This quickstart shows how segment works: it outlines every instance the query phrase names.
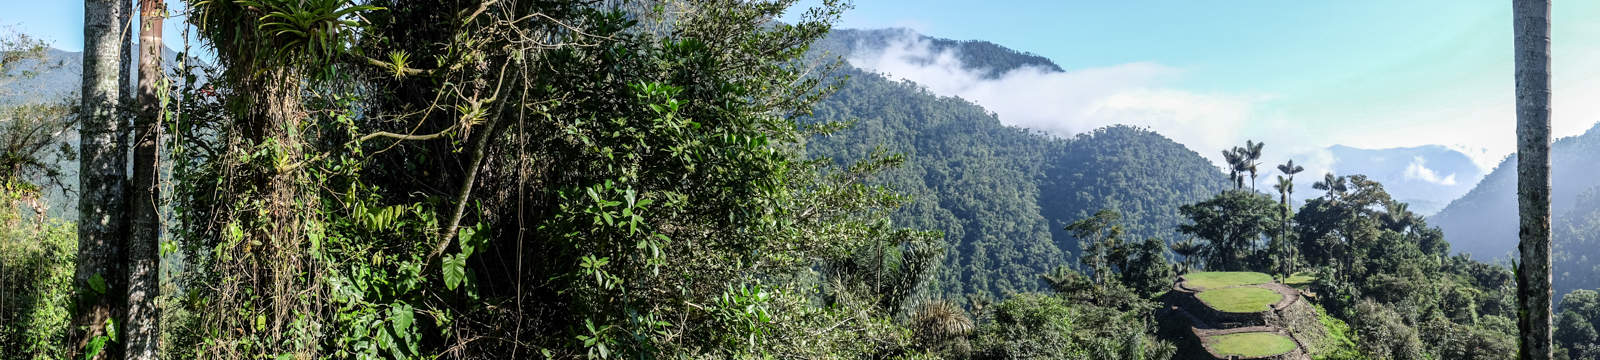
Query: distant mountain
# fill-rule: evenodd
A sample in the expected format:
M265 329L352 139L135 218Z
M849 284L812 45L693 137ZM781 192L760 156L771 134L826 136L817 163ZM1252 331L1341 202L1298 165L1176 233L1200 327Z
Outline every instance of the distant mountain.
M894 218L898 225L944 231L947 240L945 264L932 282L935 290L950 295L971 293L995 296L1040 289L1039 275L1061 265L1076 265L1077 240L1059 230L1066 224L1105 208L1123 211L1130 240L1154 237L1170 240L1179 239L1174 229L1183 221L1176 208L1209 197L1227 188L1226 176L1202 156L1153 131L1116 125L1067 139L1002 124L994 114L968 101L933 94L912 82L891 80L877 74L847 66L839 76L850 76L837 93L817 105L813 121L855 121L855 126L832 135L809 140L806 151L844 163L859 160L877 149L906 155L907 162L876 180L914 197ZM981 59L963 62L997 75L1021 66L1060 69L1046 59L985 42L959 41L923 37L934 47L960 47L961 56ZM907 34L900 30L838 30L818 48L835 56L849 56L850 51L867 51Z
M1482 171L1463 153L1438 145L1405 148L1363 149L1334 144L1326 150L1333 156L1331 166L1336 175L1362 174L1380 182L1395 199L1409 204L1412 211L1425 216L1434 214L1445 207L1449 202L1466 194L1483 175ZM1296 179L1308 181L1300 189L1310 190L1310 183L1321 179L1321 174L1311 174ZM1317 196L1316 191L1301 191L1307 196Z
M1600 271L1600 177L1594 176L1595 169L1600 169L1600 124L1581 135L1555 140L1551 151L1553 266L1554 293L1559 296L1576 289L1590 289L1600 287L1600 278L1592 275ZM1428 220L1442 228L1454 251L1471 254L1478 260L1497 260L1515 254L1518 242L1519 222L1516 188L1517 156L1513 155L1504 160L1468 193Z
M849 59L853 55L869 54L887 48L895 42L914 40L927 43L931 54L952 53L967 70L982 70L984 75L989 78L997 78L1011 70L1023 67L1036 67L1060 73L1063 69L1043 56L1007 48L991 42L978 40L955 40L925 36L908 29L874 29L868 30L846 29L836 29L829 36L813 44L813 50ZM936 59L911 59L915 61L931 62Z
M11 72L18 73L23 70L31 70L37 73L31 77L16 77L0 82L0 104L10 104L56 100L66 96L74 96L81 89L82 53L51 48L46 51L45 60L41 62L31 62L20 64ZM163 60L170 70L177 65L178 53L170 48L163 48ZM129 63L129 70L133 80L137 78L137 61ZM191 59L198 65L204 62Z
M47 49L44 61L21 63L11 70L14 75L21 75L23 71L30 71L32 76L14 76L0 81L0 106L68 100L76 96L81 87L82 53L51 48ZM62 163L62 178L65 188L48 189L46 200L50 207L49 215L71 221L76 218L76 202L68 196L76 187L78 179L76 164L63 159L54 159ZM176 70L178 53L170 48L163 48L164 62L170 74ZM129 65L130 84L137 84L137 63L132 61ZM78 136L70 134L64 138L72 145L77 146ZM204 66L204 62L190 57L193 64ZM204 75L196 71L199 82L204 80Z
M1517 243L1518 223L1516 195L1516 155L1506 158L1466 195L1452 202L1437 214L1429 218L1429 222L1442 228L1455 251L1470 253L1479 259L1501 258L1514 251ZM1578 136L1559 139L1552 144L1552 213L1558 221L1581 204L1584 208L1600 205L1579 203L1580 194L1593 190L1600 182L1600 177L1594 176L1594 169L1600 168L1600 125Z

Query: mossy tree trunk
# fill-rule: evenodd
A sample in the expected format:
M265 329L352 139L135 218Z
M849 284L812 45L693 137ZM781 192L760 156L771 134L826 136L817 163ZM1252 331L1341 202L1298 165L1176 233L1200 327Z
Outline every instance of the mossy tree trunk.
M126 67L130 32L131 6L127 0L85 0L85 6L80 125L80 189L78 231L79 250L75 278L77 296L72 328L74 332L67 345L74 358L80 358L85 351L97 352L96 358L121 358L120 342L107 341L106 325L125 311L126 269L123 259L127 233L125 210L126 199L127 135L128 127L119 109L123 105L128 75Z
M160 314L156 301L159 294L159 259L160 223L158 219L159 206L158 145L160 140L162 109L158 93L159 79L163 78L162 53L162 30L165 7L165 0L140 0L140 33L137 109L134 127L134 159L129 209L130 227L127 259L129 271L128 317L126 332L128 359L154 360L157 356Z
M1549 177L1550 117L1550 16L1551 2L1547 0L1514 0L1516 106L1518 157L1517 161L1519 210L1520 218L1519 245L1521 263L1517 273L1520 341L1520 359L1551 359L1551 318L1550 199L1551 183Z

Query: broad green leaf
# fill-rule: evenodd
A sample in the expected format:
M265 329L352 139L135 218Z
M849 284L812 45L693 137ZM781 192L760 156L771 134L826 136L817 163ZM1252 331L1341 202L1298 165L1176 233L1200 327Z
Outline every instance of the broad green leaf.
M442 259L443 276L448 289L453 290L460 286L465 278L465 256L447 255Z
M95 336L87 345L87 350L84 359L89 360L95 358L103 349L106 343L107 339L105 336Z
M107 293L107 285L105 280L100 273L95 273L88 281L90 287L96 294L103 295Z

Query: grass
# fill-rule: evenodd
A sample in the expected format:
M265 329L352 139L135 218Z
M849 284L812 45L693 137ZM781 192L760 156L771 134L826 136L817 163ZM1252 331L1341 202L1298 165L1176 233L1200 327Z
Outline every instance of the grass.
M1186 286L1197 289L1216 289L1234 286L1263 284L1272 282L1273 278L1269 275L1256 272L1198 272L1185 275L1184 276Z
M1303 272L1298 272L1285 279L1283 284L1298 288L1302 288L1309 285L1313 281L1317 279L1309 273Z
M1216 310L1232 313L1250 313L1261 312L1270 310L1270 305L1277 303L1283 299L1283 295L1273 290L1255 287L1234 287L1202 291L1196 295L1202 302Z
M1207 341L1208 346L1216 355L1227 356L1256 357L1277 355L1293 351L1297 345L1287 337L1273 333L1261 332L1248 332L1209 337Z

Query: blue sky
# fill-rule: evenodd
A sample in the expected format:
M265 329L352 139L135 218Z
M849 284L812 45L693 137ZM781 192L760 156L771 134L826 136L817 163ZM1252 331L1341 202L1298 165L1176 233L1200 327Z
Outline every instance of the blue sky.
M1171 0L1113 1L1035 1L858 0L838 25L845 28L905 27L933 37L985 40L1048 57L1070 73L1097 74L1153 66L1164 69L1158 79L1136 76L1125 82L1152 93L1144 102L1191 98L1190 105L1163 105L1162 111L1140 113L1143 118L1105 117L1145 124L1209 156L1217 146L1249 138L1265 139L1282 151L1302 153L1335 143L1368 148L1444 145L1468 154L1482 167L1492 166L1514 149L1512 34L1510 0L1193 1ZM1600 1L1556 1L1553 40L1555 97L1554 128L1557 136L1579 135L1600 119L1600 83ZM1038 106L982 100L988 97L1005 100L1018 94L974 92L972 84L936 86L932 90L974 99L1010 123L1049 130L1061 128L1040 121L1072 122L1077 109L1041 115L1012 110L1020 116L1057 116L1056 120L1006 120L1008 106ZM1095 93L1093 86L1115 87L1099 94L1110 99L1128 88L1113 81L1062 81L1073 88L1023 88L1029 92ZM1145 119L1167 115L1182 117L1181 106L1230 110L1186 120ZM924 71L885 66L877 70L914 74L904 77L921 82L938 82ZM851 63L873 67L879 60L852 59ZM1015 82L996 87L1018 89ZM803 7L817 2L802 0Z
M0 14L0 26L12 26L24 33L46 41L56 48L71 51L81 51L83 44L83 30L84 10L82 1L60 0L0 0L0 9L5 9ZM168 0L169 13L174 15L166 20L163 33L167 47L179 48L182 40L182 22L181 13L184 2L179 0Z

